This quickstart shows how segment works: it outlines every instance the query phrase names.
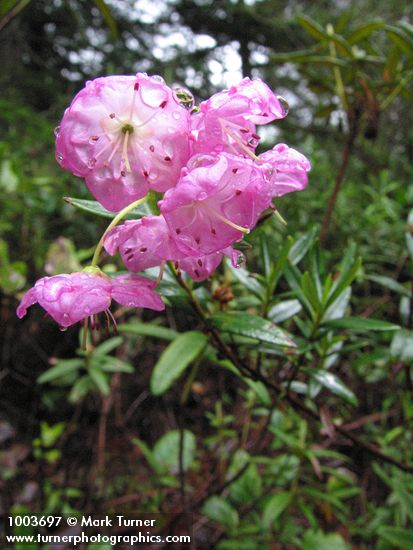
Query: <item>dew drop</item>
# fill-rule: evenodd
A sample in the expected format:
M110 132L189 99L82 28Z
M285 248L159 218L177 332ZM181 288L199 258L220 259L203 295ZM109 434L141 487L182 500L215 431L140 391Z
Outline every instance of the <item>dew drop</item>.
M238 254L237 254L234 265L235 268L240 268L245 264L246 260L244 254L240 253Z
M54 128L54 134L57 138L58 137L60 130L60 126L58 126Z
M154 81L161 83L164 83L164 78L163 80L162 76L158 75L152 75L151 79Z
M94 144L99 140L99 136L93 135L91 136L90 136L88 140L89 144Z
M181 117L180 113L176 111L174 111L172 115L172 116L175 120L179 120Z
M182 106L186 109L191 111L193 107L195 102L192 93L187 90L187 89L182 88L178 88L173 91L175 100Z
M88 159L87 164L88 168L93 169L95 167L96 163L96 158L92 157Z
M156 180L156 179L158 176L158 172L154 170L152 170L149 175L148 178L148 179L152 181Z
M62 333L63 332L67 331L68 327L60 326L59 325L59 329Z
M60 163L64 162L63 161L63 155L60 153L56 153L56 160Z
M277 98L283 109L285 117L288 114L289 110L289 105L286 99L281 96L277 96Z

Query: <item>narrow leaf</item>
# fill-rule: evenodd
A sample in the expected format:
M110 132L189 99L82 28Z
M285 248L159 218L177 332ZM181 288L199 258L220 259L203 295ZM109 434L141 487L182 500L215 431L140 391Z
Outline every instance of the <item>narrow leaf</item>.
M288 347L296 347L289 334L269 321L259 316L240 312L231 314L225 313L217 313L208 319L208 324L224 332L228 332L232 334L242 335L279 346Z
M348 329L355 332L374 331L395 331L400 329L399 325L375 319L368 319L356 317L342 317L344 318L327 321L322 323L324 327L339 329Z
M205 349L208 339L206 335L197 331L190 331L179 335L165 350L164 350L154 368L151 376L150 385L152 394L158 396L166 392L172 385L182 374L191 362Z
M328 371L324 370L314 370L310 368L306 368L302 370L308 373L310 377L336 395L344 399L353 406L357 406L357 398L353 392L335 375Z
M290 503L292 498L291 494L286 492L282 492L274 495L268 500L265 506L263 511L262 522L265 529L270 529L275 521L282 513L286 509Z
M51 368L38 377L37 381L41 384L63 377L68 374L77 370L82 367L84 363L82 359L74 359L62 360L58 362L55 366Z
M97 215L109 218L114 218L117 213L109 211L102 206L97 201L80 199L69 197L64 197L65 202L77 208L91 213ZM129 212L125 219L134 219L139 218L146 215L150 213L146 204L147 203L143 203L137 207Z
M161 326L149 323L137 322L131 322L127 324L122 324L118 325L117 329L119 333L128 333L141 336L150 336L162 340L173 341L179 334L177 331Z

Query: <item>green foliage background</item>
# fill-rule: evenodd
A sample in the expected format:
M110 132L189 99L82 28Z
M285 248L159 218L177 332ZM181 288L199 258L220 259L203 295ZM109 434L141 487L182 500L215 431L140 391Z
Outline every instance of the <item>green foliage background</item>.
M1 351L0 486L5 514L29 511L50 514L75 511L109 513L153 512L194 514L193 536L196 549L409 549L413 547L413 426L412 203L413 117L412 113L413 47L412 6L410 2L311 2L182 0L159 2L57 0L5 1L0 5L0 233ZM106 337L104 333L83 352L78 327L62 333L36 308L20 323L13 313L24 290L42 275L73 271L88 260L109 219L91 212L90 196L81 180L61 170L54 160L54 129L67 105L86 80L100 75L138 71L162 74L167 83L189 87L198 101L223 87L231 71L262 78L290 102L289 117L261 134L265 148L282 141L306 154L313 164L308 190L282 198L277 206L288 223L286 227L271 215L242 243L248 265L237 270L226 263L206 284L193 284L168 267L160 287L168 305L166 315L117 310L118 335ZM82 210L62 200L65 195L79 199ZM114 272L116 260L105 259L105 270ZM176 523L174 532L185 534L185 524ZM332 189L338 190L326 220Z

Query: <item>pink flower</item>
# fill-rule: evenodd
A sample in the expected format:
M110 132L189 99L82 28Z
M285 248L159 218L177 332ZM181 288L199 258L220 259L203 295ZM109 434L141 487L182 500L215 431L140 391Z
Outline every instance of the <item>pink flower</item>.
M259 216L271 203L270 187L265 179L261 168L251 160L224 153L216 156L199 155L192 158L177 185L165 193L163 200L159 202L160 208L179 249L187 255L200 257L220 251L237 241L254 226Z
M170 260L177 261L184 257L184 253L179 250L167 225L163 216L146 216L138 220L127 220L123 224L113 228L108 232L104 240L104 246L107 252L112 256L119 250L123 262L127 269L133 272L138 272L159 265L163 261Z
M217 268L225 255L229 257L234 267L239 267L245 263L245 257L243 253L228 246L226 249L204 256L196 258L189 256L178 262L179 268L190 276L194 280L199 282L208 278Z
M192 117L192 127L195 140L192 147L193 153L217 153L224 151L245 156L245 148L254 151L260 138L256 133L256 124L265 124L277 119L286 117L285 103L272 92L268 86L259 79L253 80L245 77L239 85L215 94L200 104L200 111Z
M278 144L271 150L259 155L259 161L264 163L262 166L272 187L272 196L281 196L287 193L302 190L307 186L308 180L307 173L311 168L311 164L305 156L284 144Z
M87 82L86 87L77 94L64 115L57 133L56 146L56 157L60 164L77 176L83 177L90 191L105 208L115 211L146 195L149 189L162 192L174 185L189 157L190 116L186 109L179 104L173 92L160 77L139 73L135 76L113 76L103 77Z
M63 329L81 320L109 309L112 299L123 305L130 307L143 307L159 311L164 309L164 305L160 297L153 290L155 282L137 275L121 275L113 278L97 273L76 272L69 274L63 274L55 276L42 278L26 293L17 309L17 314L20 319L25 316L29 307L37 302Z
M174 261L179 269L185 272L194 280L199 281L206 279L216 270L225 254L231 258L233 265L239 267L245 260L244 254L229 247L223 250L202 256L188 256L179 250L167 225L163 216L149 216L136 220L128 220L123 224L110 230L106 236L104 242L105 249L112 256L119 250L123 262L128 271L137 272L159 265L164 261Z

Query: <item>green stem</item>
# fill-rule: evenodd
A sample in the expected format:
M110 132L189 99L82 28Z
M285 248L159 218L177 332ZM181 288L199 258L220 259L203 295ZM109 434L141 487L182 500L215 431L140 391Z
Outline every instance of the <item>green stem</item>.
M109 231L111 229L115 226L131 211L145 201L147 197L145 197L133 202L120 211L113 219L106 229L101 238L96 248L90 266L97 266L99 259L99 257L103 247L103 242L105 237Z

